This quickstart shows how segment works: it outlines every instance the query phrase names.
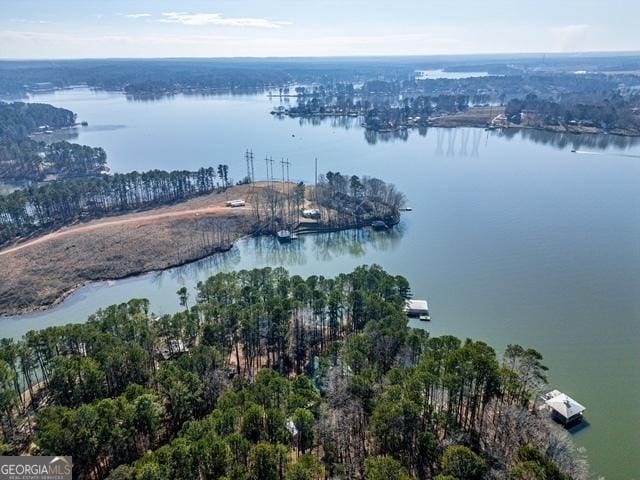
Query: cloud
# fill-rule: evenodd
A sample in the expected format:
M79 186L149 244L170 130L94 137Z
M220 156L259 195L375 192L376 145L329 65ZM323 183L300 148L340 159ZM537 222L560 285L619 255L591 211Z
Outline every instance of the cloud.
M53 24L54 22L43 20L28 19L18 18L13 18L9 20L9 21L13 23L34 24Z
M7 52L12 52L12 57L0 54L0 58L48 58L135 57L233 57L262 56L314 56L394 54L400 51L406 54L440 53L449 49L462 48L452 36L446 36L446 32L414 33L381 36L373 35L305 35L294 37L295 41L278 35L274 36L271 30L261 30L259 34L241 29L218 35L209 32L164 34L134 33L129 34L119 33L103 34L97 33L12 31L0 31L0 43Z
M162 18L158 21L166 23L178 23L183 25L198 26L204 26L208 25L234 27L249 27L254 28L277 29L292 23L283 21L276 21L266 18L244 17L226 17L221 14L215 13L199 13L177 12L167 12L162 14Z
M135 19L149 17L153 16L149 13L136 13L134 14L125 14L124 17L129 18Z
M572 24L558 27L554 27L550 29L556 48L561 51L572 51L581 46L588 34L591 27L586 24Z

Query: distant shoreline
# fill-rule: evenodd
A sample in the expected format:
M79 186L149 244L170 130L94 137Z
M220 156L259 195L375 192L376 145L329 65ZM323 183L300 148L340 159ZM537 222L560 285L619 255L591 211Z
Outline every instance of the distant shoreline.
M543 131L554 133L609 135L629 137L640 137L640 131L624 129L613 129L609 130L598 127L579 125L556 125L522 124L508 123L503 120L497 120L504 112L504 107L471 107L468 111L431 117L423 123L409 122L386 128L375 128L369 127L364 124L361 125L364 129L379 133L390 133L419 128L459 128L463 127L474 128L482 128L492 130L514 130L523 129ZM272 112L273 115L286 116L290 118L358 118L364 115L360 112L335 112L304 114L281 112Z

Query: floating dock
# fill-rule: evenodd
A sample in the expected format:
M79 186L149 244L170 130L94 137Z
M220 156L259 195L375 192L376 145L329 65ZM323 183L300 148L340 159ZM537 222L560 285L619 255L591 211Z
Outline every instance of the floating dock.
M281 230L276 233L276 237L280 243L288 243L292 241L294 237L294 236L291 231L287 230Z
M408 317L417 318L424 321L430 321L430 315L428 306L428 302L425 300L417 300L411 299L406 301L404 309Z

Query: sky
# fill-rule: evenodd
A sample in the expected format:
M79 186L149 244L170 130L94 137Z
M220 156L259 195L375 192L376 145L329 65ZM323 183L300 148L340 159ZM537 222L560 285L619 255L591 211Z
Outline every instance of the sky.
M338 0L172 0L0 0L0 58L11 59L142 57L238 57L400 55L555 52L640 51L640 0Z

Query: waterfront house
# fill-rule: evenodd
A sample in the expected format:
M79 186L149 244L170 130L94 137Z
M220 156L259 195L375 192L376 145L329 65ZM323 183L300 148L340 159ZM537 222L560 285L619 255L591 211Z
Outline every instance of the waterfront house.
M315 219L319 219L321 215L319 210L315 208L307 208L302 210L302 215L304 218Z

